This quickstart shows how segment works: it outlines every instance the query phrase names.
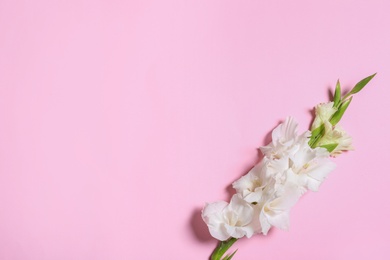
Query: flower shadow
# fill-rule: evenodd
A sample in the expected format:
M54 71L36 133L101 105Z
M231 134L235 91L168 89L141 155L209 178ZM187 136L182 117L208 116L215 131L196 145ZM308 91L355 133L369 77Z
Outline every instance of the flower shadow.
M265 146L269 144L272 140L272 133L273 129L275 129L277 125L278 125L284 121L280 120L279 120L275 127L266 134L263 140L263 141L262 145ZM264 157L259 148L258 151L260 160Z
M210 234L207 226L203 221L201 214L202 209L200 208L196 208L198 209L194 209L191 215L190 224L191 227L194 235L198 241L203 242L215 241L215 240Z

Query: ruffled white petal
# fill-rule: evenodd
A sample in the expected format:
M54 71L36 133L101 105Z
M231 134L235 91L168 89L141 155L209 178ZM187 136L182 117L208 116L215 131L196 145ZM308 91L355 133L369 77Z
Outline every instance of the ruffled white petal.
M227 240L230 237L228 233L225 228L224 223L223 211L228 205L228 203L224 201L219 201L221 202L209 203L211 204L206 204L202 212L202 217L204 221L207 225L209 229L210 234L215 238L221 241Z
M210 234L215 238L222 241L226 240L231 237L240 238L244 236L251 237L254 233L255 223L253 222L254 212L252 205L247 202L239 195L234 194L229 204L223 201L209 204L207 204L202 212L202 218L208 226Z
M260 147L260 149L265 156L271 159L280 159L284 154L289 152L289 150L294 149L295 143L297 137L297 129L298 125L294 118L288 116L285 121L281 124L276 127L272 132L272 142L266 146Z
M238 180L233 183L233 187L237 192L239 194L244 198L244 200L250 203L258 203L261 201L263 194L263 190L267 184L266 178L264 176L266 168L263 161L254 167L245 175Z

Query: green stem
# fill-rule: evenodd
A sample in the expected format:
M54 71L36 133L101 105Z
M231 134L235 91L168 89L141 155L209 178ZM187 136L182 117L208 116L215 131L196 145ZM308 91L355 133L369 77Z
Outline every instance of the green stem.
M308 144L310 145L310 147L314 149L317 145L320 140L323 136L325 132L325 128L323 128L319 134L315 137L313 142Z
M239 239L235 238L232 237L225 241L220 241L220 242L217 247L214 251L212 255L211 256L211 260L221 260L226 251Z

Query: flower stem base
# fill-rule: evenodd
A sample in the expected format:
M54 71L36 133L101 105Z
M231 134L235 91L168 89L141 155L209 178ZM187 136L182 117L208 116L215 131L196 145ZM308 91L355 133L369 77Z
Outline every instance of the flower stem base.
M220 242L215 250L211 256L211 260L229 260L233 257L237 250L235 251L231 254L223 258L222 258L227 250L239 239L235 238L232 237L225 241L220 241Z

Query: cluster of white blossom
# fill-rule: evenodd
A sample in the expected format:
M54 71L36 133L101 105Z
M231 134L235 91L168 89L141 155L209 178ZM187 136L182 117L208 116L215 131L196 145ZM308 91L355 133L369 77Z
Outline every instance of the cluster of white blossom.
M317 191L319 187L328 174L335 168L335 164L330 160L330 154L327 149L321 147L311 148L308 142L312 132L307 131L299 135L297 131L298 123L290 117L272 131L272 142L266 146L260 148L264 156L263 160L242 177L233 183L233 188L237 191L232 197L230 203L223 201L207 204L202 212L202 218L208 226L210 232L213 237L222 241L232 238L250 237L259 233L266 234L272 226L285 230L289 228L289 212L302 195L308 190ZM316 108L317 115L315 124L327 124L332 114L323 104ZM328 134L332 143L337 136L345 142L345 133L329 125L324 136ZM337 152L346 148L342 146ZM328 106L332 108L332 104ZM347 146L351 144L347 142Z
M300 198L304 194L309 190L316 192L326 177L336 166L329 157L335 157L345 151L352 150L352 138L338 124L351 102L354 95L360 92L377 73L360 80L347 94L342 95L340 82L337 80L332 102L318 104L315 108L315 118L309 130L299 135L297 130L298 124L293 118L289 117L272 131L272 141L260 149L264 156L263 160L252 168L248 173L233 183L233 187L236 191L229 203L222 201L206 204L202 212L202 218L207 225L212 236L221 241L210 257L214 260L231 260L237 250L230 254L225 254L236 240L245 236L249 238L255 234L262 234L266 235L272 226L286 231L289 227L289 219L290 211Z

